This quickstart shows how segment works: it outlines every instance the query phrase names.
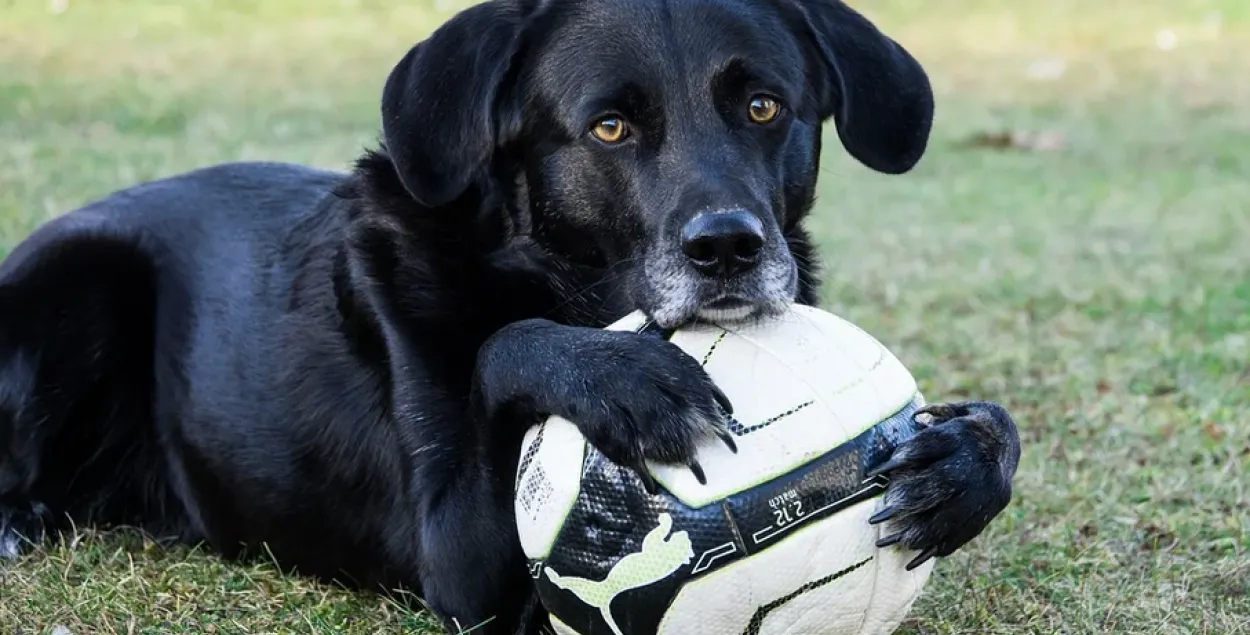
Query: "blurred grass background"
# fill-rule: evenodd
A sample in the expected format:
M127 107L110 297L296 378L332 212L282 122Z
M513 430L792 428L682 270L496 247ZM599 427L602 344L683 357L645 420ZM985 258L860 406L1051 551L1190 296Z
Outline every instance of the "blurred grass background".
M826 307L852 319L886 342L911 366L931 400L987 396L1014 410L1026 442L1013 505L970 547L941 563L903 633L1250 633L1250 107L1250 3L1243 0L1033 0L851 0L927 65L939 97L931 154L904 178L878 175L847 159L830 129L814 230L826 259ZM385 75L407 48L467 3L365 0L0 0L0 255L39 223L119 187L224 160L275 159L343 169L378 135L378 98ZM84 533L73 543L0 566L0 633L292 633L432 633L429 620L390 601L280 575L268 565L230 566L194 549L165 549L126 532Z

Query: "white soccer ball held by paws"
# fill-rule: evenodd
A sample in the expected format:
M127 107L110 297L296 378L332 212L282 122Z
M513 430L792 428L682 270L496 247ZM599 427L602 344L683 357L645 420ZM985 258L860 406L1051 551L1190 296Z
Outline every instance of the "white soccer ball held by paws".
M604 458L568 420L553 416L526 433L517 475L515 507L520 538L537 589L557 634L571 635L886 635L898 628L925 585L935 563L932 559L910 572L904 566L916 554L898 547L875 547L886 530L867 521L879 509L888 479L865 474L888 458L894 447L919 431L912 414L924 404L913 376L886 347L854 324L821 309L796 304L784 315L726 328L702 324L676 330L669 340L699 361L734 405L731 430L738 452L713 438L699 448L697 459L707 476L704 486L687 466L647 464L661 491L649 495L637 474ZM648 326L642 313L634 313L607 328L640 331Z

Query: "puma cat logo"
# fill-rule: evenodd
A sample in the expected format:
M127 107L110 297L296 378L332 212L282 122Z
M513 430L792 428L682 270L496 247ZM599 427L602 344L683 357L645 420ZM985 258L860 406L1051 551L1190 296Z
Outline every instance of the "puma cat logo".
M667 537L672 527L672 518L668 513L659 515L659 525L647 534L642 543L642 551L627 555L617 562L602 582L582 578L561 576L549 568L545 569L546 576L558 587L570 591L585 603L600 610L604 619L615 635L624 635L610 612L610 604L617 596L626 591L646 586L664 579L692 560L694 555L691 542L686 531L675 532L671 538Z

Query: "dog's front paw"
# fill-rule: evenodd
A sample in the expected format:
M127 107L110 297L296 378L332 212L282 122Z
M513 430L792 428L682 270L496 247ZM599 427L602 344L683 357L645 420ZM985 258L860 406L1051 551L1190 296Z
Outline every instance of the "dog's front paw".
M890 481L883 508L869 520L874 524L887 522L888 534L877 543L881 547L897 544L921 552L906 567L911 570L933 557L946 557L980 534L1011 500L1013 478L1019 460L1020 448L1015 424L1005 409L990 402L964 402L952 404L932 404L917 410L917 419L924 427L916 436L898 446L887 461L871 471L871 475L886 474ZM919 418L928 415L928 423Z
M696 446L706 438L718 437L732 449L737 450L727 430L727 417L733 406L696 360L667 340L625 332L603 332L577 352L576 375L563 392L564 416L575 423L590 442L612 462L636 470L649 491L656 492L656 484L643 464L645 460L689 466L699 480L705 482L703 471L695 459Z
M10 505L0 502L0 560L15 559L21 556L29 546L38 542L43 538L47 520L50 515L48 508L39 502L24 502Z

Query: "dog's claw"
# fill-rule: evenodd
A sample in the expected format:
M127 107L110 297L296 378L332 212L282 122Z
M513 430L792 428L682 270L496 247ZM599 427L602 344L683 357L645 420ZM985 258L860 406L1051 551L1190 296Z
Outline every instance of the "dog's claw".
M879 511L867 520L869 524L877 524L885 521L895 516L898 510L896 507L888 506Z
M699 463L695 459L691 459L687 465L701 485L706 485L707 483L705 472Z
M930 546L918 555L905 566L906 571L911 571L920 566L937 554L938 550L938 546Z
M653 496L659 493L659 487L657 482L647 469L645 465L634 466L633 470L640 479L645 490L648 494Z
M917 409L913 415L913 421L919 424L923 427L928 427L932 425L936 425L957 417L960 413L958 408L948 403L939 403L935 404L928 404ZM921 415L928 415L932 418L928 423L920 422L918 418Z
M726 431L720 431L716 434L724 444L729 448L732 453L737 454L738 452L738 448L731 434Z
M718 387L714 384L711 385L714 398L727 415L733 415L733 406L727 395Z
M898 543L902 540L902 534L900 533L879 539L876 543L876 547L881 548L889 547Z

